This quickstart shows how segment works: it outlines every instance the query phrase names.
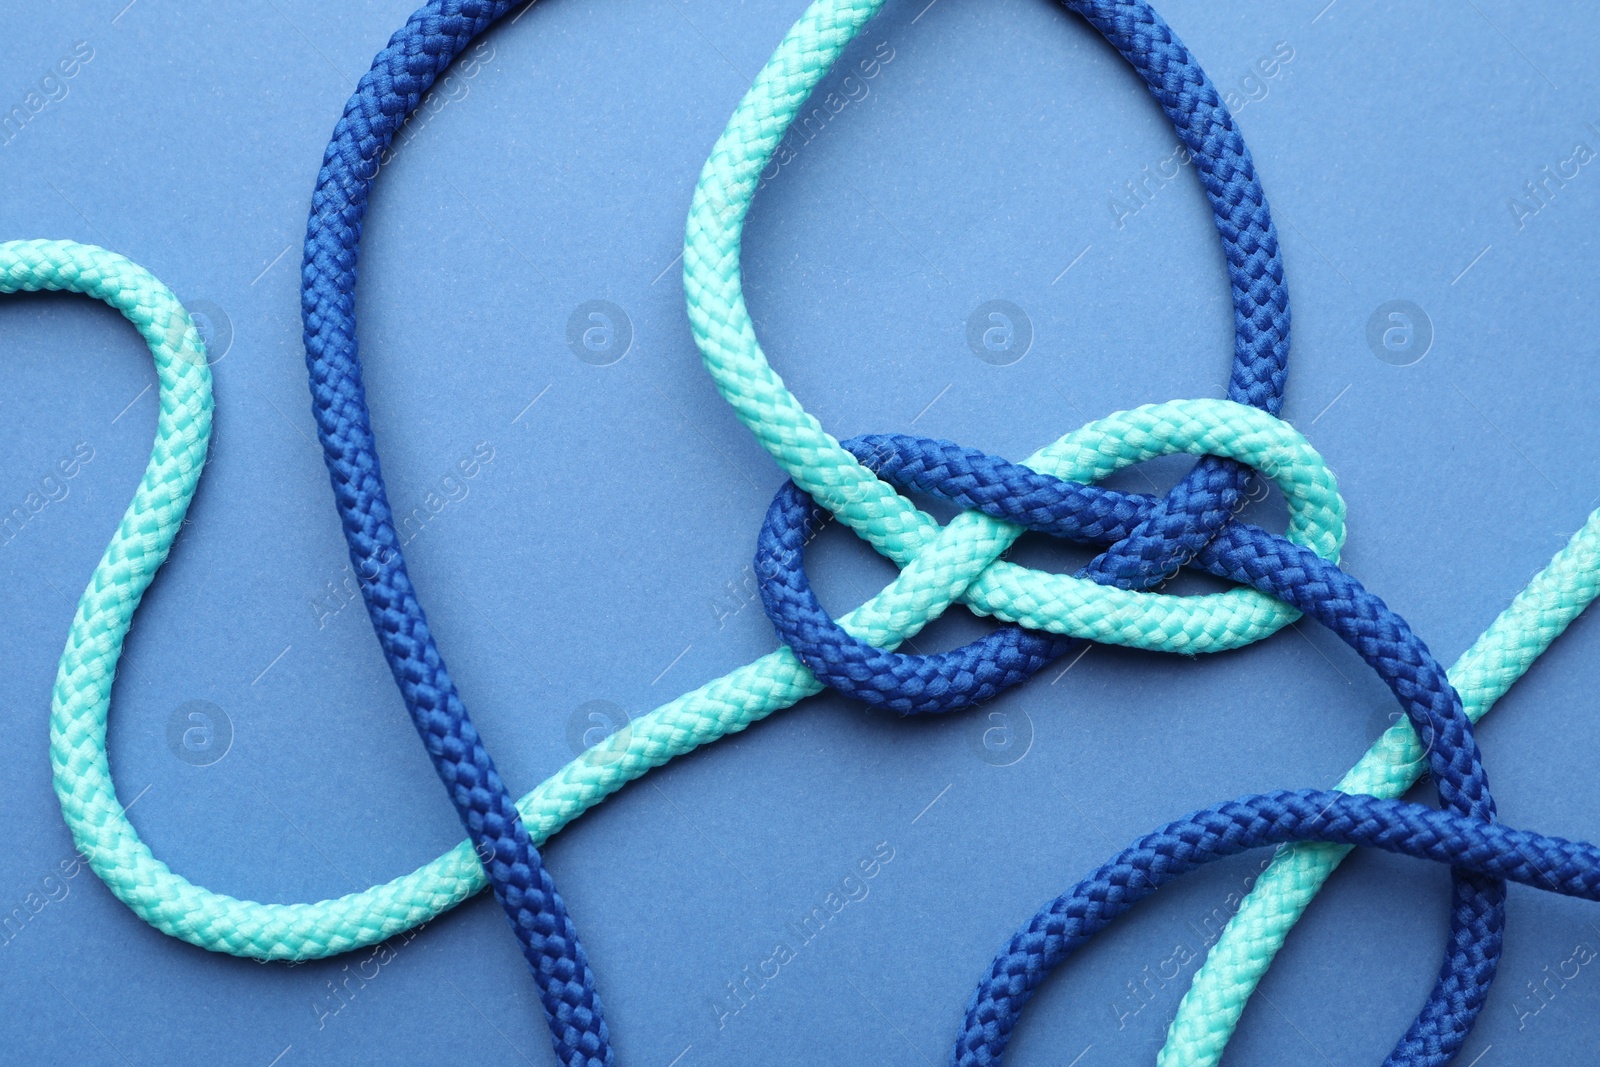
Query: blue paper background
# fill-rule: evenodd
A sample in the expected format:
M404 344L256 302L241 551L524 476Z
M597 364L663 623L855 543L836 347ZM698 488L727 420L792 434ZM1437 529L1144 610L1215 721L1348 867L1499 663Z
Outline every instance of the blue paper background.
M713 391L688 332L677 262L691 188L710 145L801 4L549 0L488 34L475 72L456 72L375 187L358 294L369 392L393 501L408 511L483 442L494 456L407 550L447 661L506 778L520 793L566 762L596 700L639 714L772 648L771 627L741 589L759 521L780 475ZM350 89L410 5L90 0L31 8L0 39L0 109L22 101L80 40L94 55L0 152L0 236L91 240L130 255L233 331L216 369L217 431L189 525L140 613L116 688L110 748L121 796L156 853L200 885L268 902L334 897L412 869L460 839L358 605L325 614L346 559L308 411L297 295L299 249L316 164ZM825 695L647 776L561 832L545 853L595 960L622 1064L944 1063L964 1002L995 949L1034 909L1135 836L1186 810L1253 790L1333 784L1397 710L1375 678L1326 632L1306 623L1247 650L1197 661L1101 648L972 714L905 724ZM1351 511L1346 563L1451 662L1582 522L1600 491L1592 300L1600 168L1587 165L1531 218L1511 210L1527 182L1600 139L1594 15L1583 3L1163 2L1160 9L1239 109L1283 238L1296 326L1286 414L1336 468ZM1225 274L1205 200L1188 169L1118 228L1110 199L1170 154L1176 138L1132 73L1088 26L1044 0L891 0L846 58L892 57L758 198L744 245L748 298L772 363L835 435L908 429L1019 457L1083 422L1138 403L1222 393L1232 344ZM213 955L154 933L84 872L0 946L0 1061L36 1064L552 1063L531 980L494 902L480 897L428 927L335 1015L316 1007L359 957L288 967ZM81 441L94 457L0 553L0 696L10 769L0 790L0 914L21 906L73 849L49 783L48 695L73 606L146 463L154 410L150 356L116 313L79 297L1 299L0 512L13 508ZM1371 1065L1390 1048L1431 985L1445 930L1446 873L1388 856L1351 860L1292 939L1244 1020L1227 1063ZM1013 1047L1016 1064L1151 1063L1193 965L1135 1012L1133 994L1258 865L1248 857L1189 878L1107 934L1043 991ZM1593 620L1580 620L1480 730L1504 820L1571 837L1599 835ZM1528 988L1600 934L1594 907L1514 887L1503 975L1462 1060L1483 1066L1590 1058L1600 979L1590 966L1542 1002ZM740 1012L720 1020L712 1002L882 842L893 861ZM841 614L892 572L848 535L828 535L812 557L824 601ZM965 345L967 315L991 298L1019 304L1035 331L1027 356L1001 368ZM568 350L567 318L596 298L624 309L634 340L620 363L593 367ZM1396 298L1421 306L1435 337L1420 363L1394 367L1368 348L1368 317ZM199 768L168 748L169 720L196 699L222 708L234 736L224 758ZM951 618L924 643L954 642L981 627ZM1283 42L1294 55L1270 80L1251 72ZM1022 554L1062 568L1082 555L1027 546Z

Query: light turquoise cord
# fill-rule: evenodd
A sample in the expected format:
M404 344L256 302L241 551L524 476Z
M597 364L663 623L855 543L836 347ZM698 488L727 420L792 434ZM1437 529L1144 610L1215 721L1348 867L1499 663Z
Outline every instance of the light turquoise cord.
M431 919L485 886L482 871L466 842L407 876L336 899L287 906L243 901L193 885L152 855L122 812L104 753L111 682L132 615L176 535L200 474L210 430L210 378L196 330L169 291L140 267L93 246L37 241L0 244L0 290L55 288L87 293L116 307L140 329L156 358L161 406L152 458L137 493L80 602L58 676L52 710L52 757L58 794L76 842L110 888L149 924L203 948L259 958L313 958L372 944ZM697 316L696 328L724 395L791 474L905 568L890 587L844 619L849 630L882 647L894 647L957 599L1024 625L1137 647L1194 652L1231 648L1266 636L1294 617L1280 605L1243 591L1196 599L1125 593L996 561L1018 532L983 516L963 514L943 530L841 451L767 366L749 328L729 338ZM1270 472L1291 501L1291 535L1333 559L1343 538L1343 506L1321 459L1293 430L1253 409L1220 401L1179 401L1117 415L1068 435L1029 460L1036 469L1087 482L1147 458L1179 451L1230 456ZM540 843L589 807L655 766L799 701L821 687L784 648L663 706L576 760L518 802ZM781 130L847 39L848 30L817 4L792 31L735 116L739 136L719 141L696 195L686 254L730 257L736 278L739 228L705 227L759 173L771 148L749 139L751 124ZM1463 659L1452 676L1476 718L1594 596L1600 565L1600 520L1593 519ZM1301 849L1275 867L1208 962L1186 1003L1163 1063L1212 1063L1216 1057L1186 1060L1180 1024L1241 1005L1286 932L1342 852ZM1395 795L1414 779L1419 752L1408 725L1393 728L1341 788ZM1218 1056L1238 1008L1212 1041ZM1219 989L1221 1009L1201 998ZM852 18L878 6L855 4Z
M916 510L847 454L784 386L760 349L741 291L740 248L743 226L760 175L820 75L883 0L816 0L790 32L743 99L705 166L691 209L685 255L685 280L691 323L708 369L741 420L796 483L878 549L904 566L919 544L905 531L922 525ZM1247 999L1292 925L1346 850L1323 845L1294 850L1269 871L1203 966L1173 1025L1161 1067L1212 1067L1219 1059ZM1594 515L1450 672L1470 715L1476 720L1594 598L1600 570L1600 521ZM1338 788L1398 797L1422 770L1419 744L1409 722L1394 726ZM1055 584L1001 562L989 568L961 598L972 610L1043 629L1056 629L1016 606L1035 603L1041 585Z
M210 429L210 381L198 335L171 294L143 269L103 249L63 242L16 242L0 245L0 290L59 288L89 293L119 308L142 330L156 359L162 409L150 464L137 493L81 600L62 660L53 700L51 746L57 792L76 843L111 890L152 926L204 948L260 958L313 958L372 944L433 917L485 886L482 870L466 843L407 876L337 899L288 906L243 901L194 885L156 859L137 835L116 797L105 748L111 682L134 611L173 541L198 480ZM1343 537L1343 507L1331 475L1313 449L1291 427L1251 407L1201 399L1145 407L1082 428L1034 455L1033 467L1063 477L1094 481L1130 464L1176 452L1225 455L1269 471L1290 502L1290 537L1332 559ZM538 842L644 771L820 691L810 673L786 650L779 650L669 703L597 746L605 756L577 759L518 802ZM914 511L925 549L886 590L844 619L848 628L876 644L891 648L945 609L1017 537L1017 529L976 514L961 515L944 530ZM1208 609L1219 599L1127 594L1090 585L1087 591L1108 595L1098 604L1086 597L1046 623L1080 636L1147 647L1206 651L1233 647L1272 631L1257 613Z
M206 949L262 958L313 958L372 944L436 916L485 886L479 862L465 843L408 875L334 900L284 905L243 901L194 886L151 855L117 802L104 750L110 683L132 613L176 533L198 477L209 431L210 382L197 336L171 295L142 269L105 250L70 243L16 242L0 246L5 290L53 287L88 292L122 309L150 341L160 379L162 412L149 470L79 607L58 678L52 716L52 757L63 811L80 847L109 887L149 924ZM1195 652L1236 647L1268 635L1295 616L1280 605L1244 591L1194 598L1129 593L996 562L1018 531L980 515L964 514L944 529L857 465L803 410L762 358L751 333L748 348L718 357L719 384L740 413L804 483L906 567L890 587L844 619L851 631L882 647L894 647L957 599L1026 625L1136 647ZM1068 435L1029 460L1039 470L1087 482L1144 459L1180 451L1229 456L1269 472L1291 502L1291 536L1333 559L1343 538L1343 506L1322 460L1294 430L1252 408L1215 400L1173 402L1117 415ZM706 742L739 730L820 690L810 672L782 648L652 712L565 767L518 802L538 843L630 780ZM849 37L817 4L795 28L758 80L733 121L783 126ZM763 163L718 144L697 194L686 255L731 254L737 270L737 242L703 245L708 206L731 203L729 189L753 181Z

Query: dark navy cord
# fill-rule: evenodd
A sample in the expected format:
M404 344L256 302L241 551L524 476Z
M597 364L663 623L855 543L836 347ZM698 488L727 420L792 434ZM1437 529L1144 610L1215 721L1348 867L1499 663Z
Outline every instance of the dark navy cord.
M302 310L313 406L343 528L372 624L417 730L455 806L534 974L558 1059L565 1067L609 1067L614 1059L592 973L572 921L448 674L407 572L384 486L362 383L354 310L358 246L369 192L381 156L404 121L453 58L513 5L507 0L435 0L416 11L376 57L347 104L327 148L313 197L304 252Z
M1225 106L1197 62L1156 13L1143 0L1065 0L1068 7L1088 19L1132 64L1169 117L1191 155L1213 210L1226 257L1235 310L1235 359L1228 397L1277 413L1281 406L1288 349L1288 301L1275 229L1250 156ZM808 607L797 560L815 520L809 499L790 483L774 502L756 559L763 599L784 640L821 679L850 695L909 713L943 711L981 701L1026 678L1076 644L1067 638L1004 627L968 647L926 657L887 652L850 638L820 611L789 613L792 606ZM1246 475L1237 463L1204 457L1163 500L1147 499L1132 530L1125 529L1082 573L1097 582L1132 589L1150 588L1204 553L1237 511ZM1433 993L1388 1062L1442 1064L1452 1058L1481 1008L1498 961L1504 914L1503 883L1487 882L1468 872L1455 872L1450 942ZM1493 809L1485 789L1481 797L1457 796L1464 812L1487 818ZM794 639L799 628L808 628L824 648ZM1442 671L1436 671L1443 692L1451 692Z

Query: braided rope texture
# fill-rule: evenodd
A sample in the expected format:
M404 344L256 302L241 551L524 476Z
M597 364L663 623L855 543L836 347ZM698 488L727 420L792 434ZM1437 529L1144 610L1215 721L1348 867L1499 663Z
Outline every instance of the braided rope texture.
M690 321L707 369L724 397L761 444L800 487L895 563L907 566L936 535L936 524L838 445L787 389L760 349L742 294L739 255L743 226L761 174L809 93L883 0L817 0L802 15L752 85L711 152L695 191L686 232L684 278ZM1290 325L1277 240L1248 151L1203 70L1144 3L1073 3L1067 5L1083 15L1125 55L1169 116L1197 162L1228 258L1237 336L1230 398L1275 412L1281 401ZM1167 573L1219 528L1224 516L1216 498L1239 492L1243 476L1237 467L1202 462L1145 524L1098 564L1117 585L1151 584L1151 576ZM1077 577L1039 574L1000 560L961 597L977 613L1019 622L1033 604L1094 595L1079 588L1093 583ZM1296 615L1246 589L1200 600L1197 610L1262 612L1275 631Z
M93 818L74 818L75 805L64 805L76 836L108 858L100 869L113 891L141 917L165 932L211 950L266 959L315 959L370 945L425 922L486 887L485 874L470 841L406 875L343 897L307 903L275 904L241 900L194 885L153 857L120 809L108 773L75 778L65 787L92 807ZM823 688L790 651L781 649L669 702L574 760L519 801L518 807L536 844L628 782L697 746L735 732ZM1294 617L1294 612L1248 589L1193 599L1134 593L1035 573L1008 609L1012 620L1038 629L1141 647L1191 652L1236 647L1268 635ZM1252 410L1216 402L1198 401L1125 413L1075 432L1040 454L1040 461L1064 477L1092 482L1129 463L1177 450L1204 450L1184 435L1202 431L1241 460L1313 482L1332 479L1311 452L1302 466L1291 466L1278 455L1286 428ZM874 478L879 489L899 502L907 526L901 554L929 547L939 559L968 560L980 590L1012 566L997 559L1007 543L1004 529L982 515L963 516L954 532L941 532L933 521ZM916 590L905 582L850 613L843 625L880 647L892 648L935 615L906 600ZM788 95L782 83L794 82L802 100L831 60L792 70L781 58L798 48L816 50L812 26L804 22L793 29L756 82L759 90ZM52 721L52 745L81 744L89 755L105 749L105 703L94 702ZM368 155L354 149L341 157L355 198L337 222L349 229L373 165ZM1343 538L1342 501L1313 536L1323 554L1335 554ZM346 117L340 129L354 128L367 148L394 125ZM320 272L354 271L354 250L330 255ZM835 33L827 38L834 55L848 39ZM342 385L359 397L359 378L345 377ZM431 67L419 59L422 78Z
M1250 997L1292 929L1350 849L1316 843L1284 851L1263 873L1211 949L1180 1004L1159 1059L1160 1067L1215 1067ZM1461 696L1465 714L1476 723L1600 592L1600 511L1596 512L1448 671L1449 680ZM1398 798L1414 785L1424 771L1423 744L1408 721L1397 722L1334 787L1342 793Z
M458 53L512 6L509 0L435 0L416 11L376 57L347 103L328 146L312 199L302 269L302 312L313 407L338 510L369 617L414 724L454 804L535 977L557 1058L565 1067L609 1067L614 1058L594 976L572 920L446 668L408 574L383 481L361 377L354 304L357 258L364 214L380 156L429 87Z
M86 600L63 659L62 677L51 721L52 757L64 771L55 783L76 842L109 888L146 922L172 936L210 950L263 959L319 959L371 945L428 921L487 886L485 873L468 841L412 872L362 891L316 902L279 904L242 900L193 884L151 854L118 803L105 752L110 685L86 682L112 677L132 608L155 572L152 566L137 571L138 585L128 585L121 566L105 566L92 577L90 588L117 587L115 601ZM1176 452L1218 451L1238 461L1273 468L1292 505L1291 532L1326 558L1334 556L1343 537L1343 505L1320 458L1291 427L1255 409L1204 398L1123 412L1074 431L1030 459L1038 468L1067 480L1093 482L1129 465ZM824 689L791 651L784 647L663 705L580 755L518 802L534 841L539 844L594 804L655 767ZM1191 599L1090 586L1109 600L1064 603L1060 617L1040 619L1074 636L1160 650L1198 652L1237 647L1265 628L1260 619L1212 618L1194 612ZM913 568L897 582L840 620L849 631L885 648L916 634L952 598L922 587ZM1009 526L978 513L960 515L941 534L934 549L963 559L975 552L966 531L978 528L982 548L968 569L979 571L1007 547ZM157 510L136 497L124 526L140 547L174 535L195 486L187 481L170 492L175 504ZM161 410L209 409L209 378L176 373L204 360L158 356L174 366L161 380ZM101 630L119 635L114 643L96 643L92 662L77 650ZM42 278L67 288L77 272L42 269ZM25 281L29 268L0 253L0 266ZM131 549L114 540L107 559Z
M1192 156L1210 202L1228 265L1235 313L1235 358L1229 398L1277 412L1281 406L1288 349L1289 313L1276 232L1247 147L1203 69L1154 11L1142 2L1071 2L1067 6L1085 16L1129 61L1169 117ZM877 649L831 628L827 633L836 647L832 656L807 656L803 644L795 646L808 666L849 661L849 668L823 679L845 694L911 714L950 711L992 698L998 691L1019 683L1075 647L1076 642L1005 626L961 649L932 655L910 655ZM1080 572L1077 578L1129 589L1146 589L1163 582L1217 532L1241 503L1245 475L1239 466L1206 457L1139 522ZM739 292L738 247L724 236L717 248L721 285L708 285L709 314L727 320L742 313L742 304L726 299ZM702 345L707 362L723 391L737 387L745 367L759 375L766 363L758 349L735 350L731 366L722 350ZM817 425L822 438L813 457L802 457L800 472L784 465L802 486L819 458L854 468L858 465ZM771 121L741 135L771 141ZM756 345L753 337L733 323L738 345ZM782 464L784 455L763 439Z
M109 683L102 695L67 701L59 685L52 718L52 749L64 811L85 854L98 858L95 869L130 907L161 930L210 949L266 958L312 958L368 945L431 918L485 886L484 875L468 842L415 872L363 892L311 904L275 905L236 900L189 884L149 854L118 806L103 754ZM535 842L542 840L621 785L685 751L756 721L820 688L793 656L784 649L669 703L563 769L519 802ZM1032 575L1043 596L1016 599L1008 617L1043 629L1141 646L1195 651L1248 643L1295 617L1285 609L1247 593L1227 608L1166 603L1151 595L1118 604L1105 589L1066 594L1052 587L1050 575ZM1518 599L1451 675L1466 694L1481 694L1480 715L1593 595L1591 570L1600 533L1588 526L1535 582L1549 595ZM846 618L888 648L904 621L883 618L875 600ZM903 515L904 557L943 534L907 503ZM201 396L194 381L162 378L162 416ZM769 63L757 85L796 80L803 100L823 68L776 73ZM1118 416L1087 430L1107 429L1114 434L1162 433L1139 417ZM93 628L116 628L111 606L94 604L81 611L73 633L78 647L86 645L78 624L88 612ZM136 498L127 517L157 537L166 520ZM58 275L46 264L37 287L73 288L70 270ZM95 669L111 677L121 638L114 647L94 653ZM111 587L117 580L104 566L119 549L115 540L91 586ZM15 288L26 288L9 247L1 258ZM1403 722L1384 739L1401 735L1412 753L1418 749L1410 726ZM1390 762L1417 764L1416 757L1403 755ZM185 506L192 487L173 496ZM797 25L784 47L803 32ZM203 395L209 412L209 378ZM1101 476L1085 468L1082 479ZM1005 605L1005 592L991 597Z
M134 609L178 530L197 483L210 430L210 378L197 334L170 293L142 269L105 250L63 242L15 242L0 246L0 288L5 292L46 288L88 292L124 311L150 343L158 369L161 413L149 469L83 597L64 653L52 706L52 760L64 814L83 853L105 883L139 915L162 931L214 950L276 959L329 955L383 939L410 915L414 926L484 886L466 843L441 860L384 886L316 904L272 905L236 900L190 884L149 854L117 802L104 748L111 680ZM1600 571L1600 517L1598 512L1459 661L1452 676L1482 715L1595 595ZM1059 465L1084 481L1176 447L1173 442L1154 443L1173 428L1152 420L1148 412L1123 414L1076 432L1048 450ZM1212 422L1219 426L1260 418L1262 434L1293 432L1253 410L1212 401L1193 401L1186 424L1197 424L1205 407L1217 407ZM1410 725L1402 722L1374 750L1395 753L1387 762L1410 768L1421 762L1421 748ZM652 713L642 733L656 735L668 712L701 694L727 693L725 678ZM619 763L640 758L636 740L619 736L606 743ZM1322 824L1306 837L1385 847L1380 840L1340 838L1338 829ZM1523 853L1540 857L1546 872L1563 869L1540 840ZM1430 857L1478 870L1466 855L1439 853ZM756 666L782 658L782 651L736 673L750 678ZM1495 869L1486 873L1525 881L1515 870ZM1255 454L1282 456L1282 448L1268 443ZM453 877L446 862L454 856L463 869ZM429 890L440 894L431 911L424 901ZM1147 453L1130 449L1133 440L1145 440ZM534 793L549 798L553 779ZM611 767L611 759L586 764Z
M1001 1064L1011 1029L1023 1006L1051 971L1123 913L1174 879L1210 862L1254 848L1293 842L1329 842L1317 847L1369 847L1446 864L1487 882L1509 881L1586 900L1600 900L1600 847L1507 827L1420 805L1335 791L1308 790L1248 796L1193 813L1138 840L1067 893L1045 906L1016 934L993 964L973 1000L952 1063L991 1066Z
M1443 805L1457 814L1487 822L1494 818L1494 806L1470 725L1444 672L1407 624L1334 564L1299 545L1242 522L1230 521L1192 562L1219 577L1248 584L1316 618L1338 634L1382 676L1429 744L1429 765ZM1058 533L1085 525L1107 533L1107 527L1138 520L1140 509L1159 506L1155 499L1050 481L1027 469L942 442L907 437L875 438L871 443L895 460L881 464L880 472L896 476L902 469L946 499L969 499L997 518ZM1387 1062L1393 1065L1444 1064L1454 1058L1483 1004L1498 964L1504 916L1504 883L1455 870L1451 933L1435 991ZM1009 990L1006 977L1022 974L1040 980L1049 972L1038 945L1018 942L999 960L968 1018L967 1034L954 1059L960 1067L997 1062L1026 998L992 990ZM762 544L795 544L815 507L792 482L781 490L768 517ZM787 582L774 575L764 591L765 602L789 608L801 598L776 596L773 591L804 588L797 553L790 553ZM1059 506L1087 504L1084 515L1068 516ZM778 618L779 629L794 627L794 621Z
M1037 643L1007 640L1021 629L1007 626L954 652L898 659L912 669L890 669L893 654L857 637L830 617L815 596L803 566L803 554L827 513L791 480L780 489L768 512L758 543L755 566L761 598L781 640L827 685L904 714L946 712L986 699L1030 676L1050 660L1034 653ZM896 488L932 494L972 510L951 523L939 542L964 542L967 529L993 530L1006 549L1027 528L1097 545L1115 543L1142 527L1162 505L1161 498L1107 490L1039 473L1032 467L1049 468L1055 450L1046 449L1028 461L1032 466L1015 465L951 443L901 435L865 435L842 446ZM1235 434L1252 422L1272 423L1240 410L1238 422L1217 435L1200 423L1177 432L1172 440L1191 442L1185 451L1222 458L1254 452L1274 475L1290 507L1289 539L1335 559L1342 540L1343 501L1310 444L1298 435L1275 433L1271 444L1241 449ZM920 611L943 610L980 571L976 559L962 559L961 586L948 581L937 550L930 550L905 567L890 590L907 589ZM1140 599L1181 604L1186 598L1125 592L1117 585L1117 610L1132 612ZM1239 503L1220 493L1218 502L1231 502L1227 522Z
M691 209L683 264L690 317L705 363L721 393L798 488L903 567L915 558L894 551L921 514L839 445L787 390L761 351L741 293L740 240L757 179L812 86L882 0L815 0L768 64L805 77L755 81L707 161ZM1128 57L1195 155L1221 147L1236 167L1222 174L1210 160L1198 164L1226 247L1236 306L1235 370L1229 395L1277 410L1287 349L1287 300L1279 267L1271 284L1259 288L1234 256L1234 209L1252 194L1266 239L1251 241L1252 264L1277 263L1275 236L1244 144L1197 63L1150 7L1139 0L1068 1ZM893 657L823 628L813 636L832 636L852 650L829 679L846 692L911 712L944 710L981 700L1038 669L1066 645L1005 632L937 657ZM1455 872L1450 943L1432 994L1389 1062L1448 1062L1481 1008L1498 962L1505 886ZM1128 587L1154 584L1213 539L1234 510L1244 476L1240 468L1202 460L1130 537L1093 561L1082 577ZM1462 812L1487 819L1494 813L1483 782L1448 798ZM1260 295L1279 312L1266 323L1281 328L1277 346L1255 343L1270 339L1246 309ZM788 531L795 552L807 536L807 516L797 513ZM963 600L979 612L1003 614L968 592ZM758 572L776 573L775 560L758 555ZM1193 136L1192 122L1214 137Z

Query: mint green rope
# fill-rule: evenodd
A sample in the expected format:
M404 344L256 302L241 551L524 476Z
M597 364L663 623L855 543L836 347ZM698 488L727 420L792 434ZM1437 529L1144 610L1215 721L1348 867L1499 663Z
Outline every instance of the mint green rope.
M743 299L739 255L744 221L759 179L802 104L864 22L878 12L884 0L816 0L795 23L745 95L709 155L693 197L686 234L684 277L691 326L709 372L738 417L790 477L819 503L898 565L914 565L939 529L933 521L849 454L789 392L762 352ZM1072 575L1039 573L1001 560L989 564L959 599L975 612L1058 634L1084 632L1061 622L1083 608L1096 615L1109 609L1122 626L1096 640L1176 651L1202 651L1187 643L1187 636L1217 625L1231 631L1239 644L1261 638L1298 618L1298 613L1257 591L1242 588L1180 601L1105 587ZM952 547L970 551L974 560L987 548L974 541ZM1161 606L1148 614L1139 605Z
M0 243L0 290L65 288L100 298L123 312L147 338L157 365L161 412L148 470L76 610L53 696L51 749L57 793L74 840L107 886L148 924L203 948L259 958L314 958L373 944L441 913L485 886L483 872L466 842L407 876L336 899L288 905L245 901L196 886L155 858L128 820L117 798L105 750L111 686L132 615L170 548L198 482L210 430L211 384L198 334L171 293L143 269L104 249L64 242ZM1331 558L1343 541L1343 503L1321 458L1291 427L1255 409L1222 400L1177 401L1122 413L1069 434L1029 460L1036 469L1064 477L1096 481L1128 465L1175 452L1226 455L1268 471L1290 502L1289 536ZM784 648L659 708L564 768L518 802L538 843L632 779L700 745L744 727L821 689L808 670ZM915 510L905 529L925 546L892 585L843 620L850 631L887 648L914 634L971 586L1019 534L1017 529L975 513L963 514L942 530ZM1233 647L1271 632L1270 620L1283 613L1197 612L1194 599L1129 594L1090 585L1089 591L1121 596L1063 601L1056 616L1043 604L1022 604L1022 612L1063 633L1146 647L1207 651Z
M211 383L198 333L172 294L145 270L104 249L64 242L0 243L0 290L63 289L85 293L116 307L142 332L156 360L161 408L151 458L140 486L79 604L53 693L51 750L57 793L77 845L112 891L150 925L206 949L259 958L315 958L370 945L429 920L485 887L483 872L466 842L415 871L358 893L312 903L264 904L212 892L171 871L140 839L116 797L105 749L111 683L133 613L169 550L198 482L211 427ZM1267 636L1295 617L1287 608L1247 590L1194 598L1132 593L1027 570L997 559L1018 535L1014 527L968 512L943 528L855 462L800 405L764 359L738 292L738 245L744 210L718 206L742 203L800 103L876 4L819 3L792 29L719 140L695 193L685 255L717 265L718 288L690 293L691 317L709 369L741 419L800 484L904 568L892 585L842 620L851 633L889 649L957 601L1013 622L1105 642L1188 653L1232 648ZM1343 504L1322 459L1294 430L1256 410L1224 401L1177 401L1121 413L1067 435L1028 460L1036 470L1089 482L1130 464L1173 452L1226 455L1269 472L1290 501L1290 537L1334 559L1343 540ZM518 802L535 840L541 843L577 816L646 771L795 703L821 688L785 648L665 704L567 765ZM1215 1063L1246 999L1290 927L1343 854L1339 849L1307 848L1289 853L1270 870L1210 957L1180 1013L1162 1063ZM1600 520L1593 518L1458 664L1452 675L1473 717L1481 716L1595 594L1600 565ZM1391 730L1339 788L1395 796L1414 780L1421 752L1408 724Z
M785 387L761 351L741 292L740 243L744 222L760 174L816 82L883 0L817 0L803 15L750 88L706 164L691 207L685 255L685 281L691 322L707 368L742 422L797 484L887 556L904 566L920 557L921 538L934 528L921 513L847 454ZM1201 969L1171 1028L1161 1067L1210 1067L1217 1063L1247 999L1314 893L1348 850L1309 846L1291 851L1269 870ZM1457 664L1450 676L1473 719L1479 718L1594 597L1600 569L1600 530L1594 517ZM972 610L1036 628L1075 633L1051 625L1073 580L998 563L990 566L960 599ZM1398 797L1422 770L1420 746L1408 721L1392 727L1338 789ZM1153 623L1136 605L1152 603L1132 593L1118 617L1133 628ZM1275 616L1256 616L1251 622L1273 630L1294 618L1279 605ZM1173 635L1174 641L1125 641L1143 647L1198 651ZM1086 603L1105 604L1096 586ZM1037 604L1049 606L1042 614L1025 609Z
M1285 850L1262 875L1210 952L1182 1001L1157 1062L1163 1067L1213 1067L1218 1063L1249 999L1291 930L1350 848L1330 845L1304 845ZM1600 592L1600 510L1595 513L1447 672L1471 720L1479 720ZM1423 746L1409 721L1403 719L1387 731L1334 788L1342 792L1396 799L1414 785L1426 768Z
M440 914L486 886L482 870L466 842L415 871L358 893L312 903L266 904L233 898L192 884L150 854L118 803L104 748L111 682L132 615L177 532L201 471L210 424L210 380L197 334L170 293L137 265L104 250L63 242L16 242L0 245L4 290L59 288L85 292L122 309L149 341L160 381L161 412L149 469L78 607L54 692L50 741L58 796L75 840L105 883L147 923L203 948L258 958L315 958L373 944ZM1135 647L1194 652L1233 648L1268 635L1295 617L1283 606L1247 591L1192 598L1137 594L1022 569L998 559L1018 530L975 513L962 514L944 529L858 465L802 408L762 357L735 289L732 319L710 316L717 294L690 294L695 328L720 390L787 470L905 568L892 585L842 620L852 633L891 649L957 600L1025 625ZM1131 464L1174 452L1227 455L1270 473L1290 501L1290 537L1333 559L1344 539L1343 502L1321 458L1293 429L1253 408L1216 400L1176 401L1122 413L1069 434L1028 460L1038 471L1093 481ZM821 687L787 649L781 649L662 706L565 766L518 802L535 840L541 843L584 811L656 766L796 703ZM854 30L816 5L787 37L730 123L701 180L686 242L686 257L716 256L736 282L738 230L707 226L736 185L753 181L796 108ZM850 17L863 19L877 6L856 4ZM730 337L718 321L743 323Z

